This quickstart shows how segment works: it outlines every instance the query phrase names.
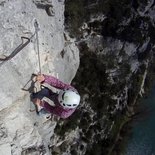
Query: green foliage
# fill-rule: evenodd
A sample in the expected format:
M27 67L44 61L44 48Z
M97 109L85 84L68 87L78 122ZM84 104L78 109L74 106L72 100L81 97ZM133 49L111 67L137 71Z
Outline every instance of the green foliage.
M59 155L59 153L54 151L52 151L52 155Z
M71 33L71 35L79 34L80 33L78 29L79 29L79 27L83 24L85 17L86 13L84 7L84 1L82 0L67 0L65 4L65 17L66 27L68 26Z
M75 36L80 35L79 27L85 22L88 22L90 19L91 15L99 14L101 13L107 16L108 18L108 22L106 19L108 25L106 28L106 30L104 32L110 33L112 30L116 28L118 23L122 20L123 17L129 17L130 13L130 2L129 0L125 1L117 0L104 0L106 1L100 0L96 3L96 1L92 2L94 1L78 0L66 0L65 9L65 17L66 27L68 27L69 32L70 30L71 35ZM100 27L105 27L105 21L102 26L102 22L95 21L94 23L90 23L92 24L96 25L95 26L95 28ZM90 25L90 26L94 27L94 26ZM103 28L98 28L101 29Z
M111 18L116 19L116 21L121 22L119 21L123 18L121 17L129 17L130 13L130 2L131 4L130 0L125 0L127 1L123 0L122 1L120 0L108 0L102 1L103 0L99 1L99 10L101 10L103 14L104 14Z
M148 94L152 88L152 85L154 85L155 73L155 58L153 58L152 61L149 66L148 69L147 75L145 81L145 90L146 94Z
M65 133L75 129L78 125L81 130L82 128L81 139L89 145L93 140L94 144L93 146L89 151L88 149L86 154L93 155L97 152L99 155L105 148L104 152L108 152L108 150L111 146L118 134L123 123L127 121L127 117L124 116L127 109L124 110L124 112L118 111L114 114L109 113L114 110L116 104L116 100L111 99L111 95L120 95L120 94L126 85L130 87L128 94L128 103L132 104L139 92L141 83L142 83L144 71L145 71L145 65L143 65L139 68L138 72L133 74L130 79L130 81L127 81L130 74L131 76L131 70L129 62L129 57L126 53L123 47L120 52L114 51L110 51L104 55L97 55L94 51L90 51L86 43L82 42L79 46L80 46L80 66L73 82L81 95L86 94L90 96L87 100L87 106L92 108L95 111L93 121L90 112L82 112L74 117L64 121L64 124L61 126L57 125L56 129L57 133L63 136ZM92 14L96 14L103 13L107 18L102 22L99 21L89 22L88 26L98 33L103 35L103 38L110 37L137 44L141 46L148 36L148 34L153 41L155 34L154 28L155 27L151 26L150 19L146 17L140 17L134 14L131 10L131 0L98 0L99 4L95 4L95 0L91 1L87 0L66 0L65 11L66 25L72 35L77 38L81 35L79 28L83 23L89 21L89 19ZM96 131L101 132L103 128L102 123L99 123L99 119L103 122L105 126L104 127L105 133L108 133L110 128L113 121L115 121L115 123L110 134L109 135L109 139L105 140L101 139L99 134L95 135L95 138L93 137ZM116 73L113 77L114 82L112 85L109 81L109 76L106 69L117 69ZM141 54L137 55L141 63L151 54L147 51ZM128 25L123 25L122 22L124 20L129 21ZM119 57L123 58L121 62L118 61L117 53L119 53ZM147 78L145 83L149 85L149 78ZM90 126L91 122L98 122L94 124ZM106 115L107 120L102 118ZM97 137L98 143L94 142ZM148 23L148 28L144 26L141 25L147 25ZM73 149L72 153L76 154ZM141 2L138 0L139 5ZM93 128L97 130L95 131L93 129Z
M73 114L71 118L70 116L69 118L65 120L60 120L57 124L55 129L55 133L59 135L63 138L65 138L65 133L70 132L73 130L74 130L78 127L76 126L79 126L80 113L79 111L75 111L77 112ZM61 122L63 121L63 123Z
M103 155L103 151L101 150L103 150L102 146L98 143L94 143L92 147L88 149L90 150L87 150L86 155L97 155L95 154L99 155Z
M71 150L71 155L78 155L77 151L75 150Z

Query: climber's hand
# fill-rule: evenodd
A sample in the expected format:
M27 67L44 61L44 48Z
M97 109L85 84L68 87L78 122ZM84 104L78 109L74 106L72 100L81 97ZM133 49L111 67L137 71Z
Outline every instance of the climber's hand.
M41 81L42 83L45 79L44 75L40 74L38 76L37 74L36 80L41 83Z

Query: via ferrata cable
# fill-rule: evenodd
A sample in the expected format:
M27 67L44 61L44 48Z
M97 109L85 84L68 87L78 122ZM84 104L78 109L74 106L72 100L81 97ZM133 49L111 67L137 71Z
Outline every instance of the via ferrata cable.
M38 35L39 27L37 20L35 20L34 24L36 37L37 47L38 58L39 68L39 74L41 74L41 63L40 56L39 43L39 39Z

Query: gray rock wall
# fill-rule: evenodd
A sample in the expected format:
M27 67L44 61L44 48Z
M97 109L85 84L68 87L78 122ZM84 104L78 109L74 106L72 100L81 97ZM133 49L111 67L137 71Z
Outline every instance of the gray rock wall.
M70 39L64 31L64 1L58 1L20 0L1 0L0 3L0 57L8 56L21 42L21 36L30 37L34 32L34 20L36 19L39 24L40 31L38 32L39 38L39 43L42 73L56 76L64 82L70 83L74 76L79 65L79 52L72 39ZM39 71L36 36L34 37L28 45L10 60L4 63L0 65L0 86L1 84L0 94L0 155L9 155L46 154L51 154L48 150L48 145L50 145L50 138L53 134L56 123L55 121L46 121L44 118L37 116L35 112L29 112L30 106L29 92L22 91L21 89L30 79L32 73L38 73ZM3 63L1 60L0 63Z

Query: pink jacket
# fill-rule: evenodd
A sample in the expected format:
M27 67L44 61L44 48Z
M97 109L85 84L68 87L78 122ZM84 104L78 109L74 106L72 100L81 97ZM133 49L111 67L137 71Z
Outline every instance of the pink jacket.
M54 102L56 106L52 106L47 103L48 102L43 101L43 107L48 111L51 113L61 117L62 118L67 118L74 112L76 108L74 109L64 109L60 104L58 100L58 95L56 95ZM45 79L46 80L42 83L47 83L52 86L59 89L70 89L75 90L75 88L68 84L66 84L56 78L52 76L44 75Z

